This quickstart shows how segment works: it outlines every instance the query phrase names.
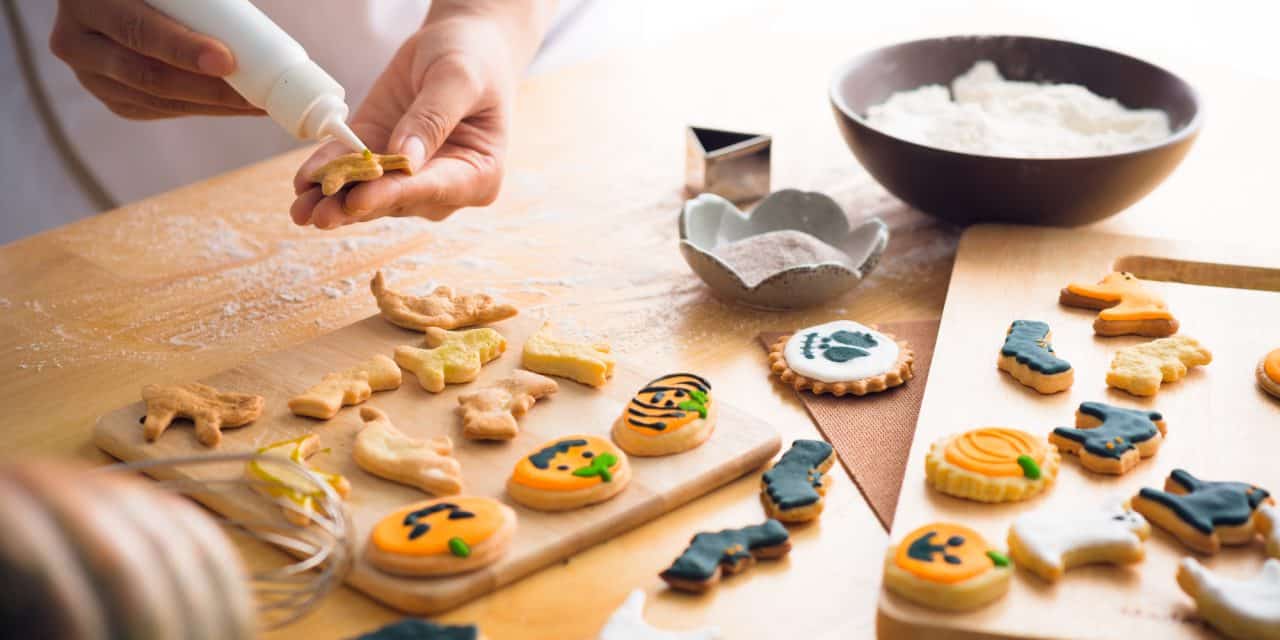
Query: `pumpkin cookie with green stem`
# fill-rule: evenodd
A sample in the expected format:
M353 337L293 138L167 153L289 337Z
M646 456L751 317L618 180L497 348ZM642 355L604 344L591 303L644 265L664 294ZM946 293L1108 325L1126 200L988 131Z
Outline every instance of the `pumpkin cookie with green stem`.
M625 489L632 477L626 454L606 439L589 435L571 435L557 438L518 461L507 483L507 493L516 501L528 507L543 511L566 511L609 500Z

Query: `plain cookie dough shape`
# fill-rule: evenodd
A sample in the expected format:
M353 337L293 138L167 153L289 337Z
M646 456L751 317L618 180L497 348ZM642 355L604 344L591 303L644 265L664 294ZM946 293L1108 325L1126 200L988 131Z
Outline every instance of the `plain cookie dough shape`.
M645 592L640 589L635 589L609 619L599 635L599 640L719 640L722 636L716 627L682 631L671 631L658 629L649 625L643 618Z
M427 328L434 327L450 330L495 322L515 316L519 312L513 305L495 302L488 294L457 294L448 286L438 286L430 294L423 296L406 295L387 288L383 273L379 270L369 285L384 319L403 328L425 332Z
M673 373L652 380L633 396L614 423L612 429L613 440L627 453L641 457L671 455L691 450L701 445L712 435L717 422L718 406L712 398L711 385L706 379L691 373Z
M1043 509L1018 516L1008 532L1009 553L1017 566L1026 569L1048 581L1059 580L1065 571L1077 566L1100 563L1120 565L1141 562L1145 557L1144 541L1150 537L1150 526L1142 516L1118 500L1096 509L1080 510Z
M363 153L350 153L339 156L331 160L314 173L311 180L320 184L323 195L332 196L350 183L374 180L381 177L388 171L401 171L411 175L413 171L406 155L376 154L367 151Z
M541 511L562 511L575 509L611 499L624 490L631 480L630 464L625 453L605 439L590 435L568 435L553 440L517 462L506 485L508 495L524 506Z
M490 565L502 557L509 548L516 529L517 519L513 509L491 498L472 496L454 496L406 505L384 517L371 529L364 557L375 567L385 572L409 576L443 576L474 571Z
M415 487L425 492L441 496L459 494L462 489L461 465L452 455L452 444L448 437L444 436L427 441L410 438L396 428L385 413L373 407L362 407L359 414L365 425L357 434L352 454L354 460L360 468L369 473L391 481Z
M1155 396L1163 382L1173 382L1186 377L1189 367L1211 364L1213 354L1193 338L1183 335L1178 335L1120 349L1115 355L1106 378L1107 384L1136 396Z
M374 391L396 390L402 383L401 370L392 359L384 355L377 355L371 359L347 370L326 375L321 382L289 400L288 407L296 415L326 420L336 416L342 407L359 404L368 400Z
M442 391L447 384L459 384L475 380L484 365L500 356L506 350L506 339L494 329L484 328L452 331L431 327L425 331L425 349L406 345L395 347L395 362L401 367L414 373L423 389L435 393Z
M546 375L567 378L594 387L602 387L613 374L616 364L609 345L604 343L591 344L559 339L552 336L548 322L527 340L523 348L522 365L525 369Z
M154 442L170 425L175 417L189 418L194 422L197 439L207 447L217 447L222 438L221 429L247 426L261 415L265 402L262 396L232 392L222 392L210 386L198 383L172 385L149 384L142 388L142 399L147 407L144 423L144 435L148 442Z
M903 384L912 377L913 352L905 341L897 341L893 336L853 321L840 320L807 328L779 338L770 349L769 359L771 371L783 382L799 390L808 390L816 394L828 393L838 396L849 394L858 395L879 392Z
M476 391L458 395L458 408L463 424L463 437L473 440L511 440L519 434L518 419L530 410L538 399L554 394L558 391L558 385L554 380L538 374L518 369L510 376Z
M1174 335L1178 330L1179 324L1169 311L1163 299L1147 290L1133 274L1124 272L1113 272L1104 277L1102 281L1095 285L1073 283L1061 290L1059 299L1060 305L1100 310L1093 326L1096 334L1103 336L1136 335L1151 337L1164 337Z
M1177 581L1182 590L1195 601L1199 616L1227 637L1239 640L1280 640L1280 560L1272 559L1266 560L1259 574L1252 578L1241 580L1218 576L1191 557L1185 557L1179 567Z
M948 611L966 611L981 608L1003 597L1008 591L1013 573L1009 559L1002 553L991 548L977 531L965 526L947 523L933 523L912 531L899 544L888 547L884 565L884 586L891 592L923 606Z

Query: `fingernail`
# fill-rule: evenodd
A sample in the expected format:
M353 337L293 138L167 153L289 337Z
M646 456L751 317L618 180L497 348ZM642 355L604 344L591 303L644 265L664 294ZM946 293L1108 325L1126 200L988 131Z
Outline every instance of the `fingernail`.
M234 64L227 53L215 50L209 50L200 54L197 60L197 66L201 72L208 75L221 77L229 74L234 71Z
M426 154L425 145L422 139L417 136L409 136L400 144L400 153L408 157L412 166L416 169L422 168L426 161Z

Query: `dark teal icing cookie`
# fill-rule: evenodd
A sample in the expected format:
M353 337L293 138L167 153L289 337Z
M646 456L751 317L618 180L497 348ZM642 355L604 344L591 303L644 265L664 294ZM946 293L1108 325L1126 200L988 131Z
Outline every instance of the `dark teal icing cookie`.
M1001 351L1001 355L1012 357L1019 363L1038 373L1049 375L1062 373L1071 369L1070 363L1056 356L1046 340L1050 330L1049 324L1040 321L1016 320L1011 324Z
M791 448L781 458L775 466L762 475L768 497L778 508L784 511L814 504L822 498L817 489L822 483L823 473L817 469L833 455L833 450L830 444L823 441L801 439L794 442Z
M1062 427L1054 429L1054 435L1082 444L1085 451L1100 457L1120 459L1126 451L1134 449L1136 444L1149 440L1160 433L1156 422L1163 419L1159 412L1121 408L1097 402L1084 402L1079 407L1079 412L1100 420L1101 424L1097 428L1085 429Z
M1246 483L1225 481L1206 481L1196 478L1185 470L1175 469L1168 478L1187 492L1181 495L1149 488L1142 488L1139 493L1140 497L1150 500L1168 508L1187 524L1204 534L1213 534L1215 526L1232 526L1246 524L1257 509L1270 495L1267 490Z
M360 636L353 640L476 640L480 637L477 627L473 625L456 626L452 625L438 625L427 620L416 618L408 618L389 624L374 631Z
M588 446L588 441L583 439L567 439L552 444L529 456L530 461L537 469L547 469L551 461L557 455L567 452L576 447Z
M673 578L692 581L709 581L717 572L721 564L733 564L750 557L753 550L786 544L789 540L789 532L778 520L768 519L763 524L711 533L700 533L694 536L691 543L669 568L661 574L663 578Z

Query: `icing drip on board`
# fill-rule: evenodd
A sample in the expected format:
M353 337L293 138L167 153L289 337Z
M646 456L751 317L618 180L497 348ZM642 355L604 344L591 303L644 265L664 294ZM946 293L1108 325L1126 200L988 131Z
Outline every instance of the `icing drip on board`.
M859 323L847 320L840 320L807 328L797 332L787 341L783 353L787 365L800 376L828 383L851 381L878 376L898 369L899 347L895 341L881 333Z

